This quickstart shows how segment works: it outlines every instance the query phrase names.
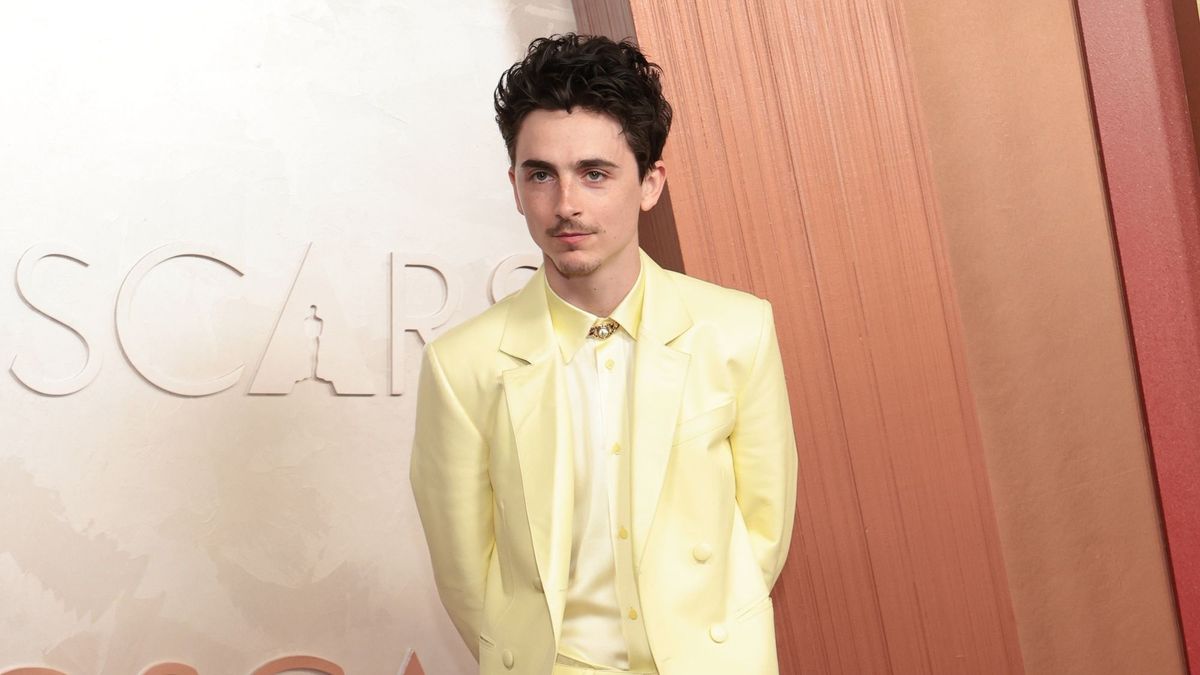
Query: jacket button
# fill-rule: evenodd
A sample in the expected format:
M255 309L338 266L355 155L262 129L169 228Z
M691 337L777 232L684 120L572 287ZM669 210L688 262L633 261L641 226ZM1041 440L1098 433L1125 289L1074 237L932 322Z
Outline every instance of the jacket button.
M543 584L540 578L535 578L533 585L535 589L539 592L543 592Z
M692 554L695 560L701 563L705 562L711 557L712 551L711 547L708 544L702 543L693 547Z
M515 660L514 656L511 651L506 649L502 654L502 661L504 666L508 669L512 669L514 665Z
M727 631L723 624L715 624L711 626L709 631L710 637L714 642L719 643L724 642L727 638Z

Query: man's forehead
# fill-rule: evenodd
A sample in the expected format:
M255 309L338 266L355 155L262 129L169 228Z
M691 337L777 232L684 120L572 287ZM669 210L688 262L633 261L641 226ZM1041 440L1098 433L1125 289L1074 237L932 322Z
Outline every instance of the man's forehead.
M575 165L586 160L602 160L617 165L633 162L633 156L624 136L620 123L611 116L575 107L572 111L539 109L529 112L522 121L517 137L516 159L519 164L528 159L563 165Z

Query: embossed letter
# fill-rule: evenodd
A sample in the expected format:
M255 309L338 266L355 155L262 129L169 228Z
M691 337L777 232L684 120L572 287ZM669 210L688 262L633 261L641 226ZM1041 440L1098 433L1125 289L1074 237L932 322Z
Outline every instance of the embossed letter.
M435 256L406 257L401 265L399 256L394 251L391 255L391 395L403 394L404 376L404 333L410 330L416 332L425 344L433 339L432 330L447 322L461 302L462 293L460 281L446 271L450 268L445 261ZM431 315L416 317L406 316L403 311L407 306L407 294L404 282L404 270L408 267L422 267L432 270L440 276L445 285L445 299L439 310Z
M291 289L280 314L250 389L250 394L288 394L296 382L311 378L331 383L337 395L374 395L370 373L363 358L360 336L346 321L339 298L310 242L307 247ZM310 335L304 329L307 324L317 326L315 335Z
M512 255L500 262L493 272L489 285L490 300L493 304L518 289L522 286L512 284L511 275L515 270L525 268L535 270L543 263L543 255L539 253L523 253Z
M17 265L17 290L22 299L36 311L75 333L84 344L86 361L82 369L70 377L54 380L50 380L27 364L28 360L16 355L9 369L16 379L27 387L42 394L57 396L69 395L82 389L93 381L101 368L102 356L93 350L90 341L78 330L63 320L56 318L40 307L33 297L33 274L37 263L44 258L51 256L61 256L88 267L78 249L70 245L44 243L33 246L22 255Z
M216 251L200 245L183 242L177 242L162 246L149 252L133 266L122 284L118 295L116 309L116 323L118 342L130 365L149 382L166 391L185 396L206 396L225 390L236 384L244 368L242 363L224 375L205 381L192 381L181 379L160 371L135 355L129 344L133 324L131 314L132 301L136 291L145 276L156 266L173 258L190 256L210 259L223 265L242 277L244 273L235 265L222 259Z

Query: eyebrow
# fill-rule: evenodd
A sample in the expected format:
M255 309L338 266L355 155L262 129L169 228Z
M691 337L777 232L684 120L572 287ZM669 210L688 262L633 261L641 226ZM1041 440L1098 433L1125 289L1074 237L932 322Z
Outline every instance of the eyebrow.
M619 165L612 161L601 158L586 158L575 163L575 169L605 168L610 169L619 168ZM522 168L554 171L555 167L549 162L537 159L526 159L521 164Z

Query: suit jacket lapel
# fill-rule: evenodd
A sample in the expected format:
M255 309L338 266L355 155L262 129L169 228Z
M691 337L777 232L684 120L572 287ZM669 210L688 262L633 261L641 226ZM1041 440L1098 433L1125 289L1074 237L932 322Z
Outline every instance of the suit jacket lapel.
M671 443L678 416L691 355L671 347L670 343L693 324L671 277L641 250L642 264L646 266L645 290L642 317L634 350L634 389L632 393L632 499L634 555L640 566L654 521L669 459Z
M527 514L534 552L556 635L559 633L569 575L573 521L574 484L571 427L562 368L545 297L543 269L539 269L527 284L513 297L500 347L503 351L528 363L502 372L503 388L514 435Z

